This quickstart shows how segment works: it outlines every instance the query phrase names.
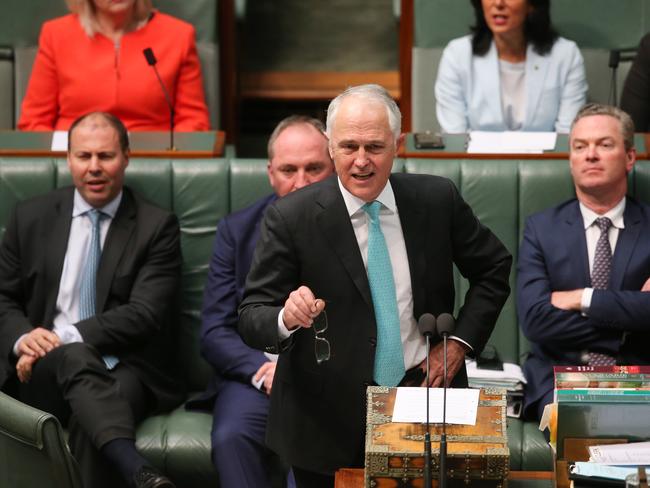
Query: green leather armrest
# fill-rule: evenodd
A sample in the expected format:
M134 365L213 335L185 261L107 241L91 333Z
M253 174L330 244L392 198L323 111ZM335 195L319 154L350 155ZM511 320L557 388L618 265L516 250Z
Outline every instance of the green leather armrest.
M65 488L81 488L81 482L76 464L64 439L62 428L54 416L24 404L0 392L0 464L0 486L28 488L32 487Z

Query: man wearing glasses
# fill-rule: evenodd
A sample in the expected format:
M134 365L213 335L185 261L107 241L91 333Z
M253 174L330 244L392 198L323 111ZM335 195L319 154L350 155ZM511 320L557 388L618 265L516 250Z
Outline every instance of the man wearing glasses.
M264 441L269 402L276 363L276 356L247 347L237 332L237 308L242 298L245 282L258 238L260 222L268 205L287 194L330 176L334 170L328 151L323 124L319 120L304 116L290 116L280 122L271 135L268 144L268 176L274 193L224 218L219 224L210 264L202 311L201 348L202 355L212 366L215 374L202 398L192 404L190 408L205 408L213 411L212 444L212 459L218 473L221 486L243 488L270 488L272 457ZM291 476L288 486L293 486Z
M368 385L424 384L425 344L417 329L416 318L427 312L435 314L454 311L453 263L471 283L458 317L455 335L449 345L448 360L451 385L466 385L464 354L478 354L487 340L509 291L508 278L512 258L498 239L478 221L451 182L441 177L390 173L402 136L399 109L387 92L377 84L349 88L330 103L327 118L328 147L338 174L271 204L262 223L259 240L240 311L239 330L246 342L257 349L280 353L273 386L266 442L292 465L298 487L332 487L337 468L363 465L365 421L365 392ZM442 384L441 343L430 349L432 387Z

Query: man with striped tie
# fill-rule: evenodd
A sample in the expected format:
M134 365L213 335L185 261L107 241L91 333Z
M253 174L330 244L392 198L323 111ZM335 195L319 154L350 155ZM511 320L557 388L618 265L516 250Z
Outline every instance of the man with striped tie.
M108 113L92 113L75 120L68 133L68 166L74 184L16 204L0 248L0 386L24 402L56 415L69 430L69 445L79 464L84 487L121 487L170 488L175 485L148 465L135 449L135 424L153 410L169 409L182 400L170 366L170 311L179 281L181 262L178 221L174 215L146 202L122 184L130 151L125 125Z
M552 401L554 382L552 365L579 365L648 364L650 360L649 344L650 292L650 207L627 196L629 174L635 164L634 125L629 115L617 108L598 104L588 104L579 111L572 125L570 135L570 168L577 198L528 217L520 250L518 264L517 302L519 322L525 335L531 342L531 352L524 366L527 383L523 407L527 416L540 418L545 405Z
M509 292L508 281L511 256L494 234L480 223L449 180L428 175L390 174L402 136L399 109L386 90L376 84L351 87L331 102L327 113L327 136L337 175L292 193L270 205L261 226L260 236L240 311L239 330L247 344L263 350L280 353L274 378L267 434L268 444L292 465L297 486L313 488L332 487L337 468L363 466L365 422L365 394L367 385L423 384L426 344L417 329L416 320L424 313L452 312L454 307L453 263L469 279L470 287L458 316L456 330L449 344L449 376L455 386L466 384L464 354L481 352ZM442 384L441 343L436 341L429 352L433 387Z

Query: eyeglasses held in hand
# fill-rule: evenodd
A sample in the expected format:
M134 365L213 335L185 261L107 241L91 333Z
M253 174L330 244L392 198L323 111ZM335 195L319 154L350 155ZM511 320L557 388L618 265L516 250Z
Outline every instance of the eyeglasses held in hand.
M325 338L319 336L327 330L328 324L327 315L325 311L322 311L314 320L312 326L315 336L314 349L315 347L315 356L317 364L319 364L330 359L330 342Z

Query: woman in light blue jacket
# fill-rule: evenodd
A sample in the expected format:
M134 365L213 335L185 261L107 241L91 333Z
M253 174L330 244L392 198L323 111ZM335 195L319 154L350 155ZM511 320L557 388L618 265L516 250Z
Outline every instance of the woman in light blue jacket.
M582 56L574 42L558 36L550 21L550 0L471 0L476 16L476 24L472 29L473 34L452 40L443 51L435 87L437 118L443 131L449 133L462 133L474 130L497 131L511 130L568 132L571 122L578 110L586 101L587 86Z

